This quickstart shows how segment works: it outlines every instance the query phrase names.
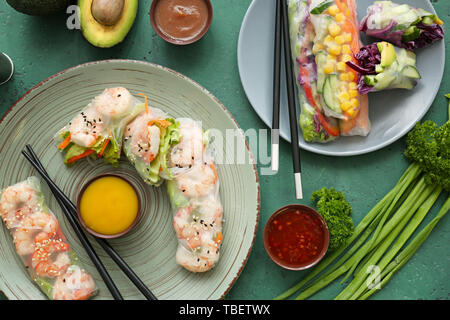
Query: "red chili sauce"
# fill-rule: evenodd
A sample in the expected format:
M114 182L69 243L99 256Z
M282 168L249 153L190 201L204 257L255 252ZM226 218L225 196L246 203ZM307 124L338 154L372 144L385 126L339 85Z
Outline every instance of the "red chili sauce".
M314 261L320 255L324 245L324 231L322 221L313 214L306 211L300 211L296 209L288 209L275 217L268 226L267 239L267 248L270 252L275 260L278 260L282 264L291 267L296 267L305 266Z

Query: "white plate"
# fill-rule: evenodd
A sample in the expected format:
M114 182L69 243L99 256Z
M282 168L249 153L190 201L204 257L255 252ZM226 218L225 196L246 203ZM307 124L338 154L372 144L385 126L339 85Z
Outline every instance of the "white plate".
M394 142L403 136L425 115L432 103L438 91L443 76L445 59L445 46L444 41L439 41L431 46L417 51L417 65L422 78L416 88L412 90L392 90L369 94L370 119L372 124L372 130L367 137L342 137L328 144L306 143L303 138L299 128L299 143L301 148L320 154L339 156L347 156L368 153L382 148ZM270 127L272 123L272 92L275 1L271 0L253 0L246 14L241 27L238 44L238 64L242 85L251 104L261 119ZM290 133L284 70L283 64L281 78L281 95L280 136L290 142ZM410 0L408 4L430 11L435 12L429 0ZM358 20L365 16L367 7L374 1L368 0L357 0L358 10ZM366 44L375 40L366 38L362 33L362 41Z

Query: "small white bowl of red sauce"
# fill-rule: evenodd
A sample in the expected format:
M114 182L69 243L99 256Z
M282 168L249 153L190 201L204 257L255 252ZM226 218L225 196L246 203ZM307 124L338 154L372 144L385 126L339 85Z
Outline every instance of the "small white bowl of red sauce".
M266 223L263 233L264 246L267 253L272 260L281 267L291 270L305 270L317 264L324 256L328 250L329 240L329 232L325 221L319 213L312 208L305 205L297 204L293 204L282 207L272 214Z
M150 10L150 17L151 23L155 31L161 38L170 43L180 45L186 45L198 41L208 30L212 22L213 14L212 3L208 0L153 0Z

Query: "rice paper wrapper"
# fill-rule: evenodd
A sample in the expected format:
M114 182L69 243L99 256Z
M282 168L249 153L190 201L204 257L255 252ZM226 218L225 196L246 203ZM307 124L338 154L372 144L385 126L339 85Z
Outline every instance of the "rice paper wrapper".
M367 10L367 14L361 21L360 26L360 30L370 36L390 42L398 47L415 50L429 45L444 38L444 31L440 24L442 21L434 14L423 9L413 7L407 4L398 4L391 1L375 1Z
M219 181L213 157L214 152L207 141L208 134L203 132L196 122L190 119L177 119L180 123L180 131L182 135L180 143L172 148L170 163L174 178L167 181L167 190L174 213L173 220L173 226L178 238L179 244L176 254L176 262L191 272L204 272L212 269L219 259L219 253L223 238L222 231L223 209L219 195Z
M368 95L361 95L360 98L362 102L360 108L356 117L352 119L346 120L340 120L339 124L342 136L356 136L354 135L362 136L366 136L370 133L371 127L371 123L369 118L368 99Z
M67 138L70 139L70 144L63 148L66 153L66 162L69 158L78 156L87 150L94 150L98 157L103 157L106 162L116 166L120 157L124 132L126 125L142 112L145 108L145 104L139 99L135 97L125 88L110 88L104 90L101 94L97 96L77 115L64 127L57 134L57 140L60 142Z
M349 54L361 46L359 32L351 32L358 29L358 23L356 19L356 2L352 0L339 1L301 0L288 0L291 49L291 54L294 64L301 113L299 120L304 140L309 143L325 143L337 139L340 135L345 136L358 135L365 136L369 133L371 128L368 116L368 98L358 94L350 96L350 85L357 86L355 72L343 62L355 59ZM341 44L345 42L345 47L338 44L337 38L330 36L330 29L341 30ZM340 67L331 67L335 69L330 73L329 63L334 60L339 61ZM340 102L340 91L349 95L345 104ZM327 52L326 47L339 49L335 56ZM335 8L343 18L339 19L337 13L331 13L328 8ZM350 39L346 39L344 35L350 35Z
M358 91L362 94L366 94L372 92L395 89L406 89L411 90L416 86L421 76L417 68L416 57L414 52L401 48L390 45L395 51L395 58L390 65L382 68L378 72L375 67L381 65L381 55L376 42L363 47L359 53L355 54L361 68L357 69L358 73Z
M147 112L141 112L125 129L123 147L124 152L129 161L133 164L135 168L141 177L147 184L157 186L161 185L164 181L160 176L161 171L168 169L163 165L167 162L166 157L171 145L178 140L176 136L177 124L174 119L169 118L168 114L157 108L149 108ZM165 122L171 123L166 129L157 123L161 120Z
M24 265L30 278L50 300L83 300L94 296L99 291L91 275L85 269L78 256L70 247L57 219L48 207L41 189L39 179L35 177L29 177L28 179L6 188L0 192L0 212L3 223L9 231L17 253Z
M311 21L310 6L306 0L289 0L288 2L290 31L291 55L294 65L294 70L300 108L300 113L299 122L302 132L304 140L309 143L325 143L338 139L339 131L334 136L324 129L323 123L338 128L338 121L331 117L325 115L322 99L314 99L315 107L313 107L307 97L306 90L313 92L317 92L317 82L318 78L317 71L318 67L312 52L313 48L314 32L314 26ZM319 15L315 17L315 22L319 24L323 17ZM312 41L305 41L308 39Z

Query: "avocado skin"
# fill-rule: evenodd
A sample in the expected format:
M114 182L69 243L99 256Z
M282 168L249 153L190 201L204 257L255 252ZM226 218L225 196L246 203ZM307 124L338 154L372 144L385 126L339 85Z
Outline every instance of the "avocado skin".
M17 11L28 15L39 16L50 15L65 12L68 6L75 2L72 0L5 0L9 5Z

